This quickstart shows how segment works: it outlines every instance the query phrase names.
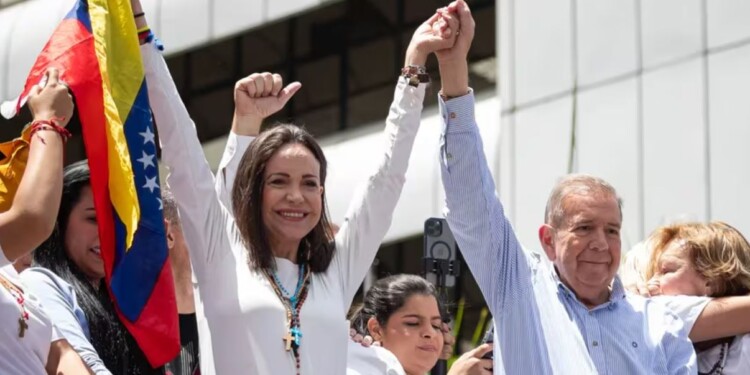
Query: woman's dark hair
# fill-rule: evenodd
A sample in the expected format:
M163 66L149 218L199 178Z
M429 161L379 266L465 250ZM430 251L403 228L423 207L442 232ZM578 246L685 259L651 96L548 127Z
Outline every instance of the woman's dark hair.
M290 144L301 144L309 150L320 164L320 185L325 186L327 171L327 162L321 148L313 137L305 130L292 124L281 124L262 133L251 145L240 162L232 193L232 204L237 227L248 251L250 264L252 268L269 270L275 267L274 256L271 250L262 216L263 190L265 182L265 173L268 162L274 154L284 146ZM323 192L321 216L319 222L301 242L298 251L298 259L302 262L306 262L312 272L322 272L326 271L333 257L335 247L332 241L333 237L327 211L327 204Z
M444 313L436 288L430 283L420 276L408 274L399 274L386 277L375 282L371 288L366 292L362 306L351 314L350 319L350 326L362 334L370 334L367 327L368 320L374 317L380 325L384 326L392 315L402 307L410 297L417 295L434 296L437 302L439 310L442 316Z
M120 321L111 300L104 280L95 288L90 281L69 257L65 243L65 236L71 211L80 200L84 188L90 186L90 174L87 161L83 160L67 166L64 171L62 199L55 229L50 237L34 251L35 266L43 267L51 271L71 285L75 292L77 301L85 315L89 326L90 340L106 367L114 374L161 374L160 370L153 369L133 338Z

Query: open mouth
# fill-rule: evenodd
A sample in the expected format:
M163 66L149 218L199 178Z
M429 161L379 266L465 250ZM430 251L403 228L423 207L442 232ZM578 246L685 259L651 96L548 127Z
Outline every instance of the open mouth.
M284 218L284 219L292 221L300 221L307 217L309 214L304 212L296 211L277 211L277 214Z
M95 246L90 249L90 251L98 255L101 255L101 251L99 246Z

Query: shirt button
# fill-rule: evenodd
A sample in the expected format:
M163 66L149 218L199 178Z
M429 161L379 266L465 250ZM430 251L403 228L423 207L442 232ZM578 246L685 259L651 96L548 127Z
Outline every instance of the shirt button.
M452 155L453 154L449 153L446 155L447 159L452 159Z
M599 343L597 343L599 342L595 340L592 342L592 346L595 347L597 347Z
M457 118L456 117L456 116L455 112L451 112L450 114L450 118L453 119Z

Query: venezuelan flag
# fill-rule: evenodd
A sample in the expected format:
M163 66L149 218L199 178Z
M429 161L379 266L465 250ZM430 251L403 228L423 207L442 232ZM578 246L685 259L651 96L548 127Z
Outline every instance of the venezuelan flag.
M106 280L121 319L155 368L175 358L179 351L179 326L171 271L167 259L167 248L160 195L155 142L143 66L132 11L128 0L79 0L58 27L37 59L15 108L17 112L32 86L38 83L48 67L56 67L74 95L83 131L84 143L91 172L91 185L94 197L100 240L101 253L105 266Z

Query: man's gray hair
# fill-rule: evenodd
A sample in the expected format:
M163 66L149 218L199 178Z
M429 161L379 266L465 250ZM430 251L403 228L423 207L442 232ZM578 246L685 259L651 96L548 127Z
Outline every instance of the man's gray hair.
M161 195L163 211L164 218L173 224L179 224L180 220L178 212L177 203L171 191L168 188L164 187L161 190L162 194Z
M563 205L565 198L571 195L596 195L601 194L614 197L617 201L620 212L620 216L622 219L622 200L618 195L613 186L604 180L594 176L583 174L570 174L561 178L553 188L548 199L545 211L545 223L554 226L556 226L560 224L565 214Z

